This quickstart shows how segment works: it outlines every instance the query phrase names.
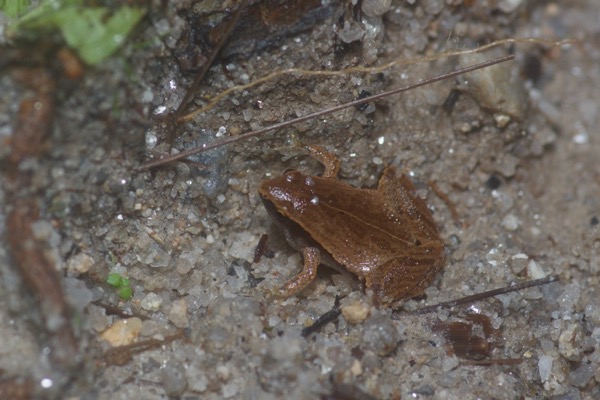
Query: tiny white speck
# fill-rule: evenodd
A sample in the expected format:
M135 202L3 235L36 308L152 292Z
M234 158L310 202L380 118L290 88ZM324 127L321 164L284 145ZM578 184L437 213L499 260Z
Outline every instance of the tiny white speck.
M172 91L173 90L177 88L177 84L175 80L173 80L173 79L169 81L169 87Z
M40 383L43 388L47 389L53 386L53 382L51 379L47 378L43 378Z
M584 144L588 143L588 138L589 140L587 133L577 133L573 138L573 142L577 144Z
M122 214L118 214L116 218L118 218L116 219L122 221L124 218Z
M147 89L143 92L141 101L145 103L149 103L153 101L154 96L153 92L149 89Z
M309 176L305 178L305 182L306 186L314 186L314 182L313 178Z
M154 114L157 115L164 113L164 111L168 108L165 106L159 106L155 109Z
M127 183L127 180L125 179L121 179L120 182L123 186L124 185Z
M157 143L157 138L156 134L152 131L148 131L150 132L147 132L145 138L146 146L149 150L150 149L154 148Z
M216 135L216 137L222 137L226 132L226 128L225 126L221 126L218 131Z
M469 310L473 312L473 313L480 314L481 312L481 310L477 307L473 305L472 304L469 308Z
M378 144L383 145L385 141L385 137L384 136L380 136L377 140Z
M319 203L319 198L316 196L314 197L310 200L311 204L316 205L320 204Z
M578 120L575 124L575 128L577 132L573 137L573 142L577 144L587 144L589 140L589 136L587 130L583 124L579 121Z

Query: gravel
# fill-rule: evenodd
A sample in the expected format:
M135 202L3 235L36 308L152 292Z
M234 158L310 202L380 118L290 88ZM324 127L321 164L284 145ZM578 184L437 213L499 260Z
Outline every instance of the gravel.
M151 154L170 153L164 116L179 104L194 75L180 71L176 59L191 12L187 1L174 1L164 9L154 0L145 21L120 53L72 83L56 73L56 109L51 136L41 153L21 161L18 170L29 182L15 181L6 168L8 150L0 148L0 279L1 390L30 387L34 398L160 399L175 398L311 399L348 391L357 398L598 398L600 394L600 282L598 154L600 142L596 136L600 48L594 39L600 7L592 0L575 5L550 2L473 2L452 1L394 2L362 1L365 24L357 24L350 13L339 27L337 14L249 54L241 54L211 68L190 111L202 105L202 98L283 68L328 69L378 65L396 59L405 60L509 37L581 38L579 45L561 49L535 44L515 44L516 61L460 78L414 90L363 109L352 108L192 158L191 163L177 163L147 171L135 170ZM391 164L410 176L431 209L447 248L444 269L424 296L401 304L407 311L534 278L557 275L560 282L425 315L402 314L393 318L391 310L378 308L354 281L322 267L316 281L298 295L283 301L274 295L301 267L301 259L271 223L257 193L259 182L293 168L317 174L322 168L294 146L298 141L324 145L342 159L341 179L355 186L374 187L384 166ZM358 98L362 91L377 93L473 62L463 57L392 68L374 75L311 77L288 75L232 95L180 127L173 145L179 151ZM79 358L63 368L49 362L48 352L62 347L40 312L35 294L23 284L7 240L12 234L6 218L27 199L40 206L40 216L32 227L36 242L61 278L62 290L72 308L69 322L78 341ZM471 314L487 317L499 336L489 336L490 356L479 362L458 357L439 326L458 321L472 324ZM0 141L8 143L21 100L33 93L9 71L0 77ZM335 306L338 294L343 315L304 338L301 331ZM134 297L125 301L105 281L110 272L130 279ZM253 264L255 246L264 232L270 235L262 261ZM448 198L434 195L430 181Z

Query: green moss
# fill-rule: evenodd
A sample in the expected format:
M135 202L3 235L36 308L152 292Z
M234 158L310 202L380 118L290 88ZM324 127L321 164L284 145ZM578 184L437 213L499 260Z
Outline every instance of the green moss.
M130 287L121 287L117 292L117 293L122 300L128 300L132 298L133 296L133 289Z
M110 273L107 279L107 281L105 282L114 287L120 287L123 279L119 274L115 273Z
M110 273L106 281L109 285L114 287L117 291L117 293L122 300L128 300L132 298L133 294L133 289L131 286L129 279L123 277L117 273Z

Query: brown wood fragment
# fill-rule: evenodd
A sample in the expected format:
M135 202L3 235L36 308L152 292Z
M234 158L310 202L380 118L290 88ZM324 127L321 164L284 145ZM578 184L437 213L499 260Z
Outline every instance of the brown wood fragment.
M132 357L136 354L151 350L170 343L176 340L183 338L185 335L185 330L181 330L176 333L165 337L164 340L152 339L123 346L115 347L108 350L104 355L104 361L106 365L114 365L123 366L130 362Z
M54 265L44 252L45 244L35 238L32 226L39 218L38 208L32 202L20 202L8 215L6 223L7 227L9 247L19 273L26 287L37 300L41 316L46 330L50 336L51 357L58 367L67 368L72 367L79 359L79 354L77 342L69 321L70 315L68 306L62 289L60 277Z
M33 90L33 94L25 96L21 103L15 120L13 133L10 139L11 153L8 160L15 169L23 159L40 155L44 150L43 144L52 131L53 121L55 110L55 102L54 97L55 83L47 71L40 68L21 68L14 72L15 79L26 87Z
M0 380L0 399L23 400L28 400L33 398L33 384L30 379L19 377L9 378Z

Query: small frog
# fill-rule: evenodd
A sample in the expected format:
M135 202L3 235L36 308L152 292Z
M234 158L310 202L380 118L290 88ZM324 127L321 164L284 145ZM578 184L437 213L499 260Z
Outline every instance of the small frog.
M291 246L303 253L304 266L301 272L287 282L281 290L283 296L288 297L298 293L315 279L318 265L322 263L332 267L343 273L351 273L364 283L366 289L372 289L381 304L390 304L400 300L421 295L442 266L444 258L444 247L433 218L424 201L416 195L412 182L404 175L398 177L393 167L386 167L376 190L355 188L338 180L337 176L341 162L318 146L305 146L311 155L326 167L322 177L305 175L297 171L288 171L281 177L265 181L260 186L259 193L268 212L282 228L286 239Z

